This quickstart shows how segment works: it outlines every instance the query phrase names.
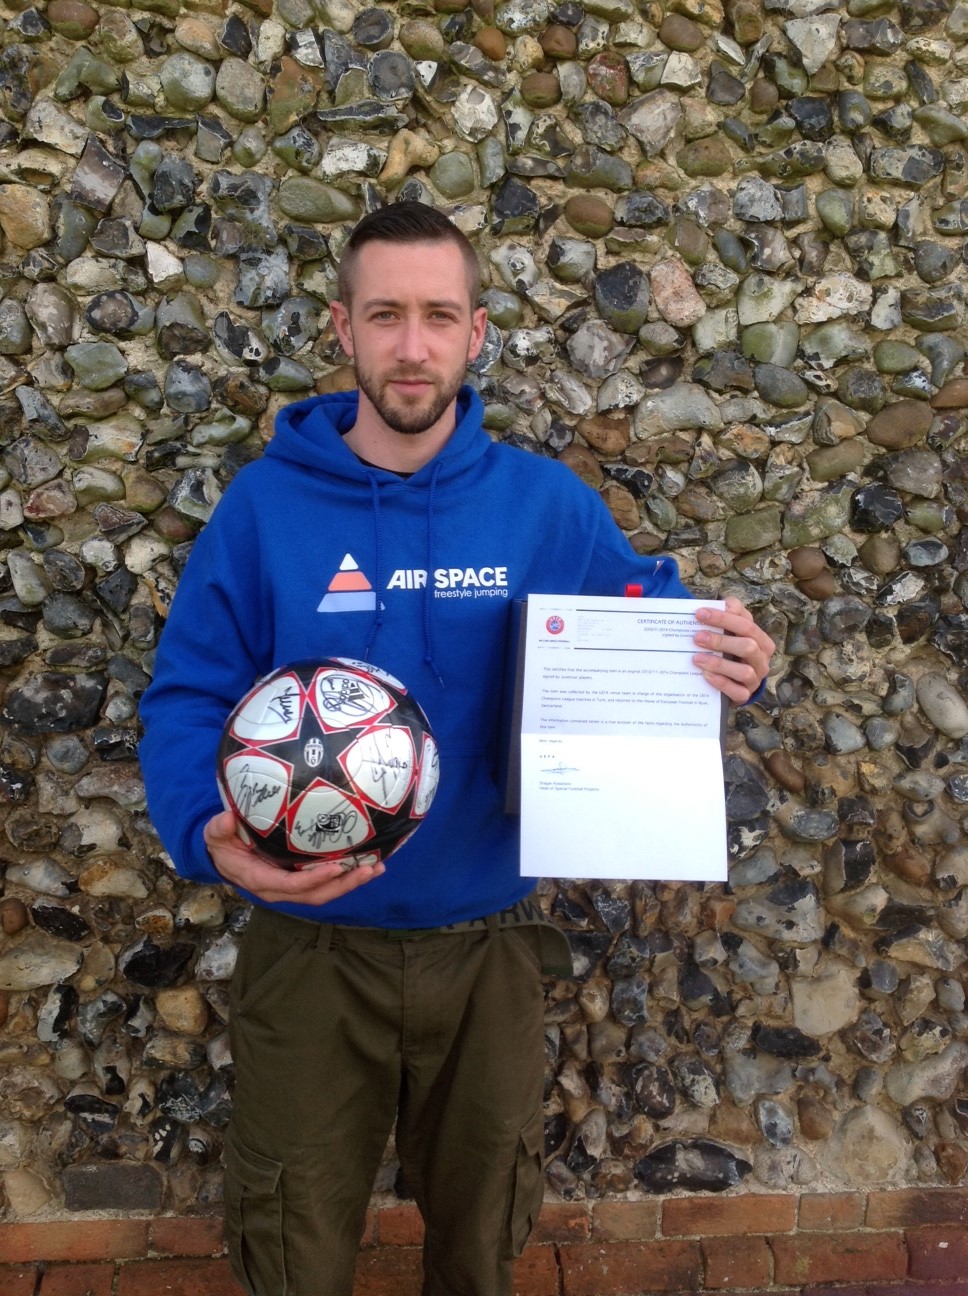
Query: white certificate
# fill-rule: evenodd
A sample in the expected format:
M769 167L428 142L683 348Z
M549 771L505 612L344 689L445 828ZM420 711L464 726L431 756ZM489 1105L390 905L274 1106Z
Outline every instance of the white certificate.
M522 704L521 761L521 874L610 879L726 880L727 851L721 739L723 700L694 664L697 606L724 607L716 601L536 595L528 598Z

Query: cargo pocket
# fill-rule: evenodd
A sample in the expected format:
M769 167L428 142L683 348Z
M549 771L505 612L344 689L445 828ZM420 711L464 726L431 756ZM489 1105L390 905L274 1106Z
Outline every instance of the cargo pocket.
M543 1112L539 1111L525 1125L520 1134L505 1239L505 1258L516 1258L520 1256L537 1219L543 1202L544 1188L543 1164L544 1130Z
M283 1233L283 1215L281 1186L282 1164L244 1147L229 1131L224 1150L225 1170L225 1231L230 1260L234 1271L251 1296L286 1296L287 1288Z
M539 951L539 939L536 928L531 925L517 927L507 927L502 929L502 933L510 940L520 946L535 969L540 973L542 965L541 955Z
M231 1008L234 1013L242 1015L249 1011L280 983L298 955L305 952L306 945L298 943L292 943L266 965L251 970L244 945L231 988ZM255 953L265 956L271 952L259 950Z

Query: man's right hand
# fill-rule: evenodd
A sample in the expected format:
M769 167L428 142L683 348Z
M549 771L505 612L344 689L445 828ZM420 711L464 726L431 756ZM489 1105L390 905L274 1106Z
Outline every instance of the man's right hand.
M322 862L297 872L289 872L262 859L251 845L244 842L237 833L235 816L229 811L225 811L211 818L204 830L205 841L216 869L231 885L242 889L267 903L285 902L313 906L323 905L380 876L386 869L382 863L345 870L338 862Z

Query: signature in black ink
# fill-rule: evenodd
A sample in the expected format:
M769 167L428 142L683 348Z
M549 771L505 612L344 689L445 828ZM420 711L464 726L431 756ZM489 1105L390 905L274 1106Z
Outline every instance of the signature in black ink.
M336 811L322 812L316 815L309 824L304 824L297 819L293 825L292 833L311 850L317 850L327 845L350 840L359 818L358 812L351 809L346 811Z
M365 717L371 715L377 708L376 694L362 682L349 676L329 675L320 684L319 695L323 708L328 711L347 716Z
M269 801L279 796L281 789L278 783L260 780L253 776L249 764L242 767L239 778L233 781L233 794L239 812L245 820L250 820L253 812L265 801Z
M267 709L281 720L288 723L293 720L295 713L295 704L298 699L298 690L289 684L283 692L275 695L271 698Z
M549 767L542 767L541 774L563 774L573 772L577 772L577 767L568 767L562 764Z
M392 791L391 780L395 782L395 774L399 771L410 772L413 762L407 757L400 757L392 752L392 740L387 736L382 737L375 735L373 741L375 753L362 758L362 766L370 766L370 778L379 788L381 798L386 801Z

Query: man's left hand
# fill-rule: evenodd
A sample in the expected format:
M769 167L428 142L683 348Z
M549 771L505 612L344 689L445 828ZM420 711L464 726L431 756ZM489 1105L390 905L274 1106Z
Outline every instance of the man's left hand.
M703 607L696 610L696 617L705 627L697 632L695 640L699 647L711 651L698 653L693 660L708 681L735 703L746 703L766 678L776 646L770 636L757 626L749 610L736 597L727 597L724 610Z

